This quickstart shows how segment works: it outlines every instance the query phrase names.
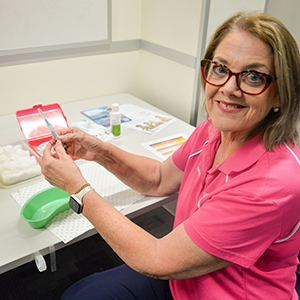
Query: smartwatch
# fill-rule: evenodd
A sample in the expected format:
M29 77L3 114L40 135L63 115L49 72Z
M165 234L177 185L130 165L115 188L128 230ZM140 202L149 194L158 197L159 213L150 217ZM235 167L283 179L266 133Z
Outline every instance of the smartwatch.
M72 195L70 197L69 204L70 208L76 212L78 214L82 213L83 207L82 199L87 193L94 190L94 188L90 186L90 184L86 183L88 184L85 184L80 188Z

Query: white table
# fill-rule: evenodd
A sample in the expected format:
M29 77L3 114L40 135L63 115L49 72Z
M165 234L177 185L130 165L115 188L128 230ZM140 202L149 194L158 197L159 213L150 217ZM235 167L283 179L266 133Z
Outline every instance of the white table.
M20 214L21 206L10 196L14 192L18 192L20 188L33 184L44 179L40 176L33 179L27 180L7 188L0 188L0 274L30 261L34 259L34 253L39 251L43 255L49 254L49 247L54 246L56 250L83 239L96 233L95 229L89 231L66 245L60 239L47 229L32 229L28 223L21 219ZM145 142L154 140L178 133L184 133L190 135L194 127L182 121L178 120L166 128L152 136L138 131L122 127L122 134L121 138L113 140L112 143L129 152L150 157L157 159L157 157L140 144ZM86 119L81 111L115 103L123 104L128 103L140 106L144 108L159 112L166 115L168 114L129 94L117 94L108 96L79 101L61 105L62 108L67 118L69 125L76 124L81 120ZM177 194L166 197L147 197L131 205L122 211L123 214L131 218L170 202L176 200ZM0 116L0 132L1 144L3 145L14 139L24 139L15 114Z

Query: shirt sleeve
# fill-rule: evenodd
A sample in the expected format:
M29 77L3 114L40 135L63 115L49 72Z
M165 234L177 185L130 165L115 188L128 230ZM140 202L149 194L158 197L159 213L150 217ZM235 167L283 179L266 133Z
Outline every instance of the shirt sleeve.
M266 250L280 235L281 221L281 214L279 209L273 202L258 198L255 195L247 194L243 191L236 191L227 191L217 195L205 201L201 207L184 222L185 230L192 240L201 248L211 254L246 268L250 268Z
M183 145L172 154L172 159L175 165L182 171L186 170L185 169L186 163L187 162L190 151L190 149L191 143L190 145L189 140L187 140Z
M191 153L193 153L198 147L202 147L204 142L207 138L207 128L209 124L206 119L205 121L200 124L193 132L186 142L177 150L173 153L172 158L174 163L180 170L184 171L185 169L186 164Z

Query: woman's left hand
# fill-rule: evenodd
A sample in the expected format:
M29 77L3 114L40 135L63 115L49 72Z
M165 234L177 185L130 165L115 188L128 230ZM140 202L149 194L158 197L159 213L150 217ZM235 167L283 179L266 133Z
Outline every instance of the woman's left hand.
M71 195L86 182L81 173L80 170L73 160L65 151L60 141L58 141L54 146L57 156L52 155L51 152L52 144L50 143L47 145L42 155L39 159L39 165L40 163L42 173L47 181L52 185L66 191Z

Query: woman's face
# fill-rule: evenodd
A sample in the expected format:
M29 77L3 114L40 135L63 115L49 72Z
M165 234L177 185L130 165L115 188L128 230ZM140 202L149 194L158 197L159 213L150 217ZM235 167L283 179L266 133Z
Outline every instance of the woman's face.
M249 95L242 92L238 87L236 83L236 77L232 76L224 86L218 87L206 84L206 105L209 116L212 120L214 126L224 135L228 134L232 138L245 138L250 130L259 122L275 107L279 107L279 99L276 85L273 81L266 91L259 95ZM233 72L237 73L246 70L254 70L264 72L274 76L273 57L271 47L255 36L242 30L238 30L228 34L221 42L216 49L212 59L227 66Z

